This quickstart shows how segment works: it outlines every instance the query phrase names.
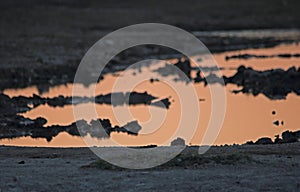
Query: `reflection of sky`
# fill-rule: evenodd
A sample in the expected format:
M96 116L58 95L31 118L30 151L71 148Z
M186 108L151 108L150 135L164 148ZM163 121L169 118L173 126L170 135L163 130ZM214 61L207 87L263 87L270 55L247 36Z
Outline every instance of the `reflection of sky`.
M235 95L230 93L231 90L236 89L234 85L226 86L227 94L227 112L224 124L215 144L222 144L243 143L249 140L255 140L260 137L267 136L272 138L276 135L286 130L299 130L297 116L300 112L300 98L293 94L288 95L287 100L271 101L262 95L256 97L241 94ZM180 117L180 108L179 99L175 92L167 85L161 81L156 81L152 83L145 81L135 87L135 91L143 92L146 90L153 95L157 95L161 98L171 97L172 103L169 110L166 111L166 118L161 127L143 126L140 136L130 136L126 134L118 133L113 133L112 138L125 145L138 145L159 144L164 142L175 130ZM282 45L274 48L262 49L255 49L229 52L213 55L219 66L225 70L220 71L227 76L233 75L236 71L227 69L236 68L241 65L248 67L252 67L256 70L265 70L273 68L280 68L287 69L292 66L300 66L300 59L294 58L289 59L279 58L272 58L240 60L237 59L226 61L224 57L236 54L264 54L269 55L287 53L299 53L299 46L295 45ZM24 114L25 117L35 118L40 116L45 117L48 121L48 125L58 124L65 125L74 122L72 106L67 106L63 108L53 108L46 105L37 108ZM197 91L199 99L205 99L205 101L199 101L200 110L200 122L197 132L192 140L192 144L196 144L200 143L210 117L210 96L209 89L200 84L193 85L182 82L177 82L177 86L194 86ZM1 140L0 144L27 145L52 146L84 146L83 141L78 137L72 137L65 133L61 133L48 144L45 140L39 139L22 138L11 140ZM132 116L127 122L137 119L140 123L147 122L151 117L151 111L148 106L129 106ZM118 77L111 75L107 75L96 87L96 94L105 94L110 92L114 82ZM119 124L113 113L112 107L108 105L95 105L99 118L109 118L114 126ZM44 97L54 97L59 95L72 96L72 85L67 85L50 88L49 92L42 95ZM30 96L34 93L39 93L35 87L18 90L6 90L5 93L11 96L23 95ZM85 120L97 119L86 109L92 104L83 104L79 106L85 111ZM132 73L148 73L163 65L154 65L150 67L144 67ZM276 127L271 123L276 120L284 120L284 126ZM76 84L81 90L77 96L84 96L88 89ZM165 110L157 108L155 113L165 113ZM106 140L101 141L103 145L110 145ZM153 78L161 78L157 74L153 73ZM270 114L273 110L277 111L276 115ZM117 106L120 107L128 107L126 106Z

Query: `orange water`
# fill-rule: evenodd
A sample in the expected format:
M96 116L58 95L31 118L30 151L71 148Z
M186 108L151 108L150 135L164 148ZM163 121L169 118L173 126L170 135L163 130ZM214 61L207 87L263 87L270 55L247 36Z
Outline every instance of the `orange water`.
M230 92L238 87L231 85L226 86L227 105L227 109L224 123L218 136L214 144L223 144L244 143L249 140L256 140L261 137L265 136L274 138L274 135L279 134L286 130L299 130L300 128L298 117L300 113L300 97L293 94L288 95L287 100L270 100L263 95L254 96L242 94L233 94ZM150 83L149 81L144 81L135 87L134 90L141 92L146 90L152 95L162 98L171 97L172 103L169 110L162 109L157 107L140 105L138 106L129 106L132 116L126 121L137 120L140 124L151 119L151 110L157 113L166 113L166 117L161 126L157 127L146 126L142 128L139 136L131 136L124 133L112 133L111 138L123 145L136 145L161 144L171 136L175 131L179 122L181 109L179 101L179 97L173 89L163 82ZM300 53L299 45L293 44L291 45L281 45L273 48L259 49L252 49L240 51L235 51L218 54L214 54L214 57L220 67L232 68L236 68L242 64L246 66L252 67L257 70L265 70L275 68L280 68L287 69L292 66L300 67L300 58L294 58L289 59L281 58L254 59L242 60L232 60L226 61L224 57L236 54L259 54L270 55L286 53ZM194 86L197 91L198 97L205 100L198 103L201 111L198 128L190 144L200 144L207 127L210 118L211 108L211 99L209 89L201 84L187 84L183 82L178 82L176 86ZM33 110L23 114L25 117L34 118L42 116L48 120L47 125L59 124L63 125L67 125L75 121L73 114L73 106L68 106L55 108L46 105L40 106ZM19 138L15 139L6 139L0 140L0 144L10 145L33 146L53 146L58 147L85 146L84 141L79 137L73 137L65 133L61 133L49 143L44 139ZM95 105L97 113L99 118L107 118L111 120L112 125L122 125L114 115L112 106L108 105ZM59 95L72 96L72 84L62 86L52 87L48 93L42 94L45 97L54 97ZM119 77L107 75L103 81L96 87L96 94L105 94L110 92L114 82ZM36 87L27 87L29 88L15 90L11 89L4 91L10 96L17 96L19 95L30 96L34 93L38 95L38 91ZM91 104L82 104L78 106L85 112L84 119L89 120L97 118L90 110ZM92 86L88 88L78 85L73 85L82 90L76 96L84 96ZM272 122L276 120L284 120L284 126L275 126ZM227 76L233 75L236 71L234 70L223 70L223 74ZM101 140L100 145L106 146L111 144L109 141ZM128 108L128 106L118 106L117 108ZM270 114L274 110L276 111L276 115Z

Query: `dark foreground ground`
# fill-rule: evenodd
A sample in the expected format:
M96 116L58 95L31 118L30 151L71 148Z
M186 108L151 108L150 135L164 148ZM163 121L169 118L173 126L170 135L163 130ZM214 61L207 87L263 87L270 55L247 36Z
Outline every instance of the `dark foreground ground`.
M51 86L72 82L78 65L87 50L102 37L112 31L129 25L148 22L169 24L177 26L189 31L207 31L196 36L213 52L242 49L253 47L265 47L274 46L280 43L285 43L299 41L299 34L276 38L259 36L251 37L239 37L228 35L222 36L209 32L213 31L234 30L281 29L288 30L300 28L300 2L296 0L255 0L251 1L243 0L234 0L228 1L218 0L214 1L198 0L175 1L169 0L160 1L156 0L142 1L136 0L122 1L118 0L106 1L89 0L85 1L73 0L66 1L56 0L30 0L24 1L18 0L0 1L0 74L0 92L6 88L19 88L31 85L37 85L42 92ZM148 46L136 49L130 49L120 57L114 60L114 65L123 68L144 57L161 54L169 54L165 51ZM107 72L115 71L113 65Z
M300 190L300 143L268 145L251 145L220 147L212 147L205 155L199 156L198 160L187 158L181 158L181 163L173 164L169 163L164 166L151 170L110 170L109 168L103 169L96 156L87 148L44 148L0 147L0 168L1 172L0 179L0 191L51 191L55 188L55 191L127 191L240 191L280 191L295 192ZM189 148L184 153L184 157L195 157L198 148ZM204 158L206 161L199 161Z

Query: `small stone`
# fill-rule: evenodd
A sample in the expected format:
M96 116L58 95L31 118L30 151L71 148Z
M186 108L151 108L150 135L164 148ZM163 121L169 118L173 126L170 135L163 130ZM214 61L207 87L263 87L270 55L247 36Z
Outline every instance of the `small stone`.
M261 145L269 144L273 144L273 143L271 139L267 137L264 137L259 139L254 143L257 144L263 144Z
M171 146L185 146L185 140L181 138L178 137L178 138L174 140L171 142Z
M19 164L25 164L25 161L21 161L19 162L17 163Z

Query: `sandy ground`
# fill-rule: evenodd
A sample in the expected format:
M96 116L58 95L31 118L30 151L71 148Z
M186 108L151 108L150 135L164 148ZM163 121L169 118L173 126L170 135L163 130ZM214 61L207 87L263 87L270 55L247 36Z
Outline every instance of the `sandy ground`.
M213 147L203 156L218 155L222 156L226 154L237 153L250 155L252 160L246 163L237 162L232 164L222 164L212 163L206 164L196 169L184 169L179 166L171 169L155 170L125 170L121 171L111 170L103 170L96 168L82 168L98 159L88 148L56 148L0 147L0 168L1 172L0 181L0 191L93 191L192 191L287 191L291 192L300 190L300 143L274 145L251 145L220 147ZM188 149L185 153L193 153L196 149Z

